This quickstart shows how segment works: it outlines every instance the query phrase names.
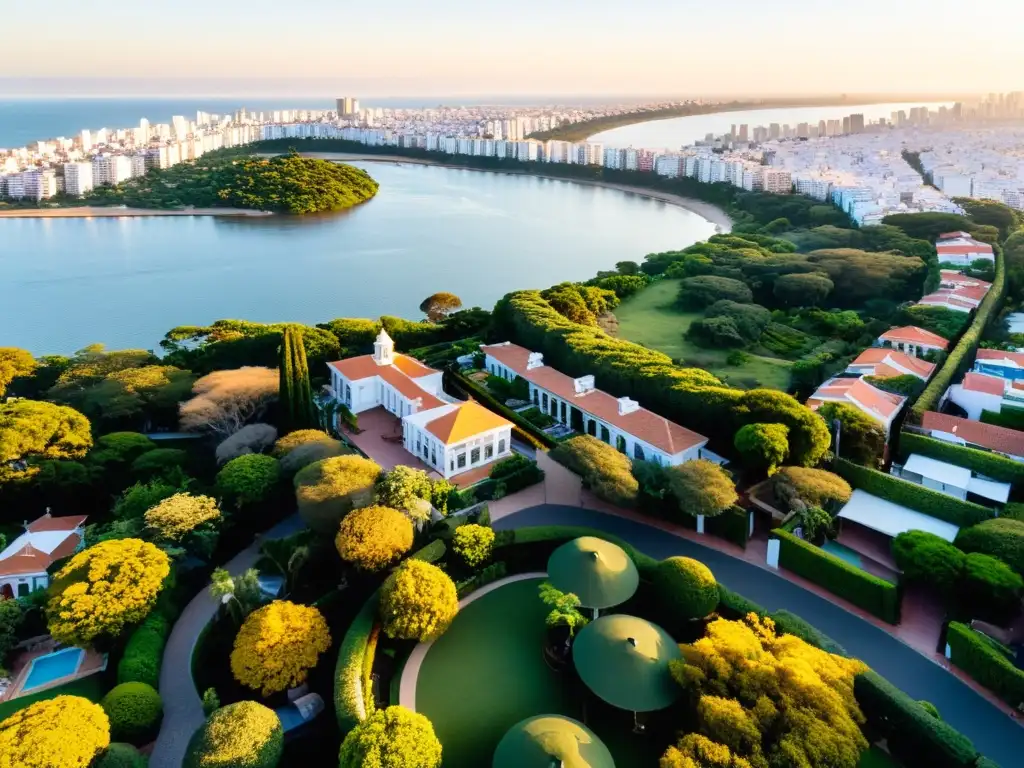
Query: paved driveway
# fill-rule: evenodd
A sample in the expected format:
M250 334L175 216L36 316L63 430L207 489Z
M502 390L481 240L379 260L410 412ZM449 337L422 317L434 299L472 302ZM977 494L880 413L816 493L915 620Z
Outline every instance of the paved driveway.
M493 523L496 529L508 529L534 525L576 525L593 527L621 537L651 556L658 558L679 555L693 557L707 564L720 582L772 611L784 608L804 618L915 699L925 699L936 705L944 719L971 739L979 751L1005 767L1024 764L1024 728L946 670L879 628L804 588L762 568L644 524L595 511L574 507L546 504L512 513Z

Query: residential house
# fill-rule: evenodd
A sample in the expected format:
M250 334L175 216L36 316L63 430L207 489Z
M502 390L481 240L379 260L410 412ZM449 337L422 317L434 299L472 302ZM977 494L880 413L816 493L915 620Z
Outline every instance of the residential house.
M50 579L47 569L57 561L73 554L82 547L84 538L83 526L87 516L54 517L48 513L25 526L25 531L11 542L0 554L0 598L22 597L40 589L47 589Z
M977 349L973 371L1009 380L1024 379L1024 353L1003 351L994 349Z
M583 376L575 379L544 364L542 354L508 342L480 346L485 355L485 368L493 375L512 381L520 376L528 382L531 402L537 407L560 423L580 432L592 435L614 446L632 458L673 466L698 458L705 458L721 463L722 459L706 449L707 438L646 409L628 397L615 397L596 388L593 376Z
M965 411L969 419L980 420L983 411L1001 412L1003 406L1024 408L1024 380L1006 379L984 373L967 372L961 383L950 386L943 398L950 400Z
M874 347L865 350L855 359L850 363L846 372L860 376L891 377L909 375L914 376L926 382L934 372L936 365L892 348L880 348Z
M970 469L919 454L910 454L902 466L894 463L891 470L892 475L964 501L969 501L988 506L995 504L1003 505L1007 502L1011 488L1010 484L991 480L972 472Z
M878 389L860 378L846 377L833 377L821 385L805 403L814 411L829 402L845 403L859 410L881 424L888 439L892 423L908 398Z
M894 328L882 334L878 339L878 344L883 347L890 347L916 357L921 357L927 352L948 350L949 344L948 340L934 333L915 326L905 326L907 327Z
M933 438L968 447L999 453L1017 461L1024 462L1024 432L995 425L987 424L951 415L928 411L923 415L921 427L927 434Z
M978 259L994 260L994 253L991 245L975 239L965 232L960 231L941 234L936 243L939 263L950 263L965 266Z
M350 358L328 364L333 398L356 414L375 408L383 408L401 420L403 447L447 479L511 455L511 422L474 402L457 401L445 394L442 385L442 373L394 351L394 343L383 328L375 341L373 354Z

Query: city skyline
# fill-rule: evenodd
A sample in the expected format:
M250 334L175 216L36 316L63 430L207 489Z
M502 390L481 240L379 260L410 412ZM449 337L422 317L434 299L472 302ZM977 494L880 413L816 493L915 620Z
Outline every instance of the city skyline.
M963 9L949 0L907 0L897 5L879 0L865 0L855 11L797 0L773 4L735 0L727 18L715 9L641 0L629 4L572 0L551 6L536 0L522 0L515 12L452 0L441 8L397 0L385 11L313 0L292 16L279 17L279 7L265 0L229 1L212 6L195 0L181 0L172 14L153 6L124 6L115 15L83 13L82 3L54 0L44 28L28 5L16 6L5 17L10 29L35 29L32 35L10 36L0 93L26 95L274 94L274 81L300 97L338 89L370 97L558 94L595 97L618 95L795 95L823 93L971 93L1020 90L1022 57L1012 37L1024 18L1024 7L999 2L999 24L955 24ZM37 57L40 45L66 51L77 40L97 39L107 35L116 44L88 47L76 56ZM721 34L693 35L685 31L719 27ZM201 57L181 56L183 46L205 52ZM955 45L940 45L956 29ZM662 36L674 27L679 35Z

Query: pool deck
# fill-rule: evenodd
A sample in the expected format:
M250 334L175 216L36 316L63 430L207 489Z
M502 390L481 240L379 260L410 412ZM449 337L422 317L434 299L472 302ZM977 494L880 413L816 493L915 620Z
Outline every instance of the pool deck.
M33 649L23 651L14 658L12 669L17 670L12 683L0 696L0 701L8 701L17 698L24 693L36 693L62 685L106 669L107 655L88 649L84 649L84 655L75 673L56 679L35 687L28 691L23 690L34 660L63 649L55 649L55 642L49 639Z
M420 670L427 654L434 642L418 643L410 654L402 671L399 692L399 704L411 711L416 711L416 686ZM506 585L516 582L548 577L546 572L530 572L522 574L518 574L498 580L475 591L458 602L460 611L474 601Z

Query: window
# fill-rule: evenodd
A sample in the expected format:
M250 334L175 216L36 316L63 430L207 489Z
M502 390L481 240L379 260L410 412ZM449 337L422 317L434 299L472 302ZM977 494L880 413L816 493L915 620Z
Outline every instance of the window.
M532 401L534 405L538 405L539 403L539 394L538 390L534 389L532 392Z
M610 434L609 429L604 425L600 425L600 439L606 443L610 443Z
M554 418L557 414L557 408L558 404L556 400L552 397L550 401L549 415Z
M450 470L453 471L455 470L455 461L453 457L450 462Z
M644 460L644 453L643 449L639 443L634 443L634 458L640 460Z
M475 464L479 462L481 453L479 448L472 448L470 455L470 463Z
M560 402L560 414L559 421L564 424L566 421L566 406L565 402Z
M422 453L425 460L428 456L429 450L428 452L428 448L426 444L424 444L422 449Z
M616 448L625 455L627 448L626 439L621 435L616 436Z
M547 411L548 407L548 397L546 393L542 393L542 406L545 411Z
M484 449L484 456L486 460L490 460L494 454L494 449L492 444L487 444Z
M586 430L589 435L596 437L597 435L597 424L595 420L591 420L587 422L587 426Z
M349 384L345 384L344 391L344 399L347 406L351 407L352 403L352 398L351 387Z
M18 597L22 597L27 596L30 592L30 588L28 583L24 582L20 582L18 585Z
M506 451L506 443L505 439L500 439L498 443L498 453L501 454Z
M457 464L458 468L463 469L466 465L466 453L463 452L458 455L457 460Z

